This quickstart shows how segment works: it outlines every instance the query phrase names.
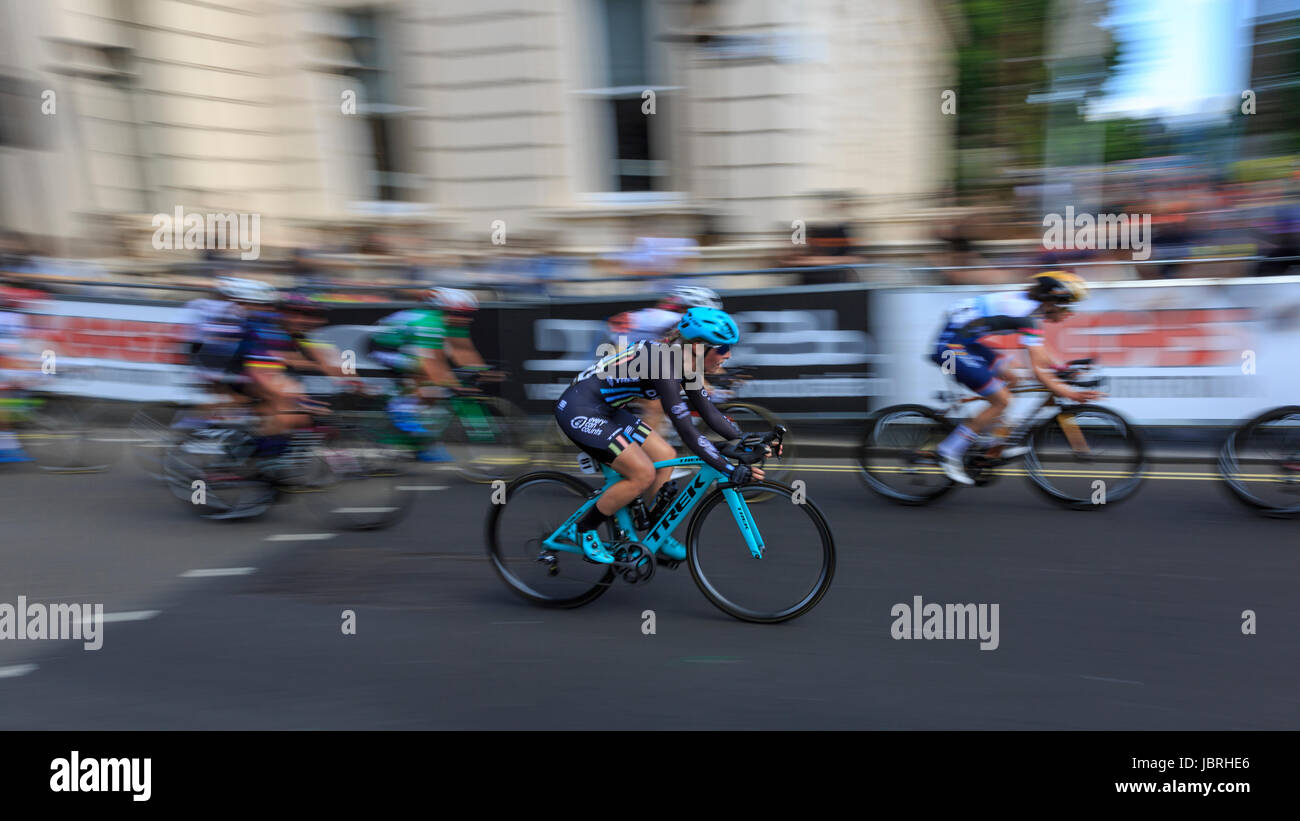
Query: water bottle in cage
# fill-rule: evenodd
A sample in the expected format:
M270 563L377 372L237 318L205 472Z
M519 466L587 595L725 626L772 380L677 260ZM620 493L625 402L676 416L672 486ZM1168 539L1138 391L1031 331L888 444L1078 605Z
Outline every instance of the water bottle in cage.
M634 526L637 531L644 531L648 530L650 524L646 508L642 499L638 495L627 507L632 516Z
M672 500L676 497L678 489L678 485L676 480L670 480L661 487L656 496L653 510L649 513L648 522L652 524L660 519L662 515L667 509Z

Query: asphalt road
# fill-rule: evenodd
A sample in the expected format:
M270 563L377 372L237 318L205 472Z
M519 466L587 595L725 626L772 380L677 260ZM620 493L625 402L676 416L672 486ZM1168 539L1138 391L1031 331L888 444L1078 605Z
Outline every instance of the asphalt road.
M491 490L435 471L408 518L388 531L330 534L302 504L287 503L253 523L200 521L127 462L104 474L56 476L25 469L0 471L0 601L102 602L109 617L99 651L71 641L0 640L0 729L473 728L1300 729L1300 560L1300 522L1258 519L1231 502L1201 466L1179 465L1183 478L1152 479L1131 501L1084 513L1055 508L1014 477L987 488L956 492L928 509L898 507L868 494L846 461L821 459L799 474L836 533L839 562L832 589L815 611L786 624L767 626L736 622L705 601L685 568L661 572L646 586L619 585L579 610L543 610L518 599L499 582L483 555L483 521ZM918 595L926 602L998 604L1000 637L996 650L981 650L977 640L895 640L891 608ZM356 612L356 635L341 631L344 609ZM1244 610L1256 613L1257 634L1242 634ZM656 632L642 634L642 612L655 610Z

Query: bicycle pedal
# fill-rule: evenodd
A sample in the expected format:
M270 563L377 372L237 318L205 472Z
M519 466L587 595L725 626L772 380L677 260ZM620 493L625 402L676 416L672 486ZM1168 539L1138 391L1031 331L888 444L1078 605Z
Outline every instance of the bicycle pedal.
M656 555L656 564L669 570L675 570L680 566L681 562L680 560L673 559L662 556Z

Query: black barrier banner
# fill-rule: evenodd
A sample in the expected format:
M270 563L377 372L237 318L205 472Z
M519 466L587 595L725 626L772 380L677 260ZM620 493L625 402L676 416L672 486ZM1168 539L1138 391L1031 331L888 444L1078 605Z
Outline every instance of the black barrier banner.
M867 327L869 289L860 285L810 287L724 295L724 306L740 326L741 342L735 347L727 367L743 369L753 377L739 388L738 399L758 403L781 415L809 414L858 417L866 414L870 397L885 392L882 380L876 375L880 355ZM611 342L607 318L623 312L649 306L645 296L636 298L586 299L530 305L488 305L479 311L471 330L472 340L486 361L499 363L512 375L501 387L501 395L533 414L550 414L559 395L577 374L595 362L600 344ZM406 306L392 304L331 307L330 325L319 333L342 350L354 350L359 375L378 375L379 366L364 355L368 327L385 315Z

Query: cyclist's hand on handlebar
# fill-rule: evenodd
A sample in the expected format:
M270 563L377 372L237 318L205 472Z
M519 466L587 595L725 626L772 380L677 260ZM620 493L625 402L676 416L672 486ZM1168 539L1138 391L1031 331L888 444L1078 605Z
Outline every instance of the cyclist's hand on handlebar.
M729 481L739 486L742 486L757 481L763 481L764 477L764 473L762 469L757 467L739 464L734 467Z

